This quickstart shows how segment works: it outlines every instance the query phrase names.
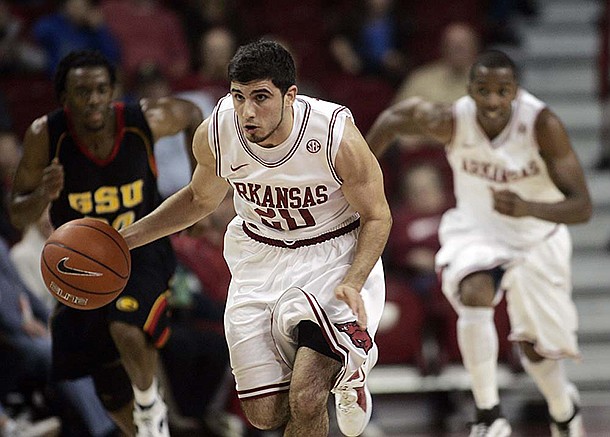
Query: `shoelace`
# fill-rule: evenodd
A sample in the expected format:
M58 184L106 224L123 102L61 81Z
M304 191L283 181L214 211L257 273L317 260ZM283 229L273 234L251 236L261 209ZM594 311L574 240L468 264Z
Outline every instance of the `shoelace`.
M344 389L339 391L340 395L338 406L339 410L343 413L348 414L355 409L357 402L357 395L354 390Z

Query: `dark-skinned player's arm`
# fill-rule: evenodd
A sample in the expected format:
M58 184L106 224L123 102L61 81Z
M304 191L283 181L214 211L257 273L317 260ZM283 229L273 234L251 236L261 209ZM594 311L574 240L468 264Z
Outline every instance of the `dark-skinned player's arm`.
M347 201L360 215L361 224L355 256L351 265L341 283L335 290L335 296L348 304L357 318L359 325L364 328L367 326L367 317L360 291L374 266L380 257L385 247L392 223L391 213L384 193L383 178L379 164L366 142L352 121L347 119L341 143L335 162L336 171L343 181L342 191Z
M451 140L453 125L453 116L450 104L429 102L417 97L412 97L399 102L384 110L377 118L367 134L366 140L376 157L381 157L387 148L401 135L416 135L431 138L445 145Z
M12 224L17 228L23 230L28 225L38 220L51 201L56 200L64 186L64 173L63 166L55 158L49 165L49 140L47 122L47 117L43 116L35 120L26 131L23 142L23 153L15 175L11 196L9 211Z
M120 231L127 243L130 249L138 247L163 237L185 229L214 211L223 200L229 188L227 181L215 175L216 161L210 149L208 139L208 119L199 126L195 133L193 144L193 151L197 164L193 173L190 183L167 199L151 213Z
M141 99L140 104L153 134L155 142L162 137L176 134L182 131L185 133L185 145L187 154L190 158L191 170L195 169L196 161L192 151L193 138L196 130L203 120L203 115L198 106L187 100L171 97L156 99Z
M536 136L541 156L545 161L551 178L557 187L566 196L563 200L551 203L526 201L510 190L492 190L494 208L500 213L515 217L531 216L553 222L571 224L588 221L592 213L592 205L583 170L563 124L557 116L547 108L539 114L535 124Z

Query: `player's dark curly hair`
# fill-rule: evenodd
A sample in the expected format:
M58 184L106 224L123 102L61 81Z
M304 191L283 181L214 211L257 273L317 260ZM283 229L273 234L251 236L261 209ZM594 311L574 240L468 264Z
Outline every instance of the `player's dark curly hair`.
M54 86L56 97L58 101L65 90L68 72L72 69L83 67L102 67L107 69L109 76L111 85L114 86L116 82L116 69L101 52L90 50L84 50L80 51L74 51L65 56L60 62L57 68L54 79Z
M476 69L481 66L493 69L502 68L506 68L511 69L516 80L518 80L519 76L518 68L512 59L505 53L499 50L486 50L479 55L471 67L469 76L472 81L474 78L474 74Z
M262 80L269 79L284 95L290 87L296 83L296 69L293 57L282 45L274 41L266 40L262 39L239 47L237 51L231 60L228 67L228 76L230 81L245 83L257 80Z

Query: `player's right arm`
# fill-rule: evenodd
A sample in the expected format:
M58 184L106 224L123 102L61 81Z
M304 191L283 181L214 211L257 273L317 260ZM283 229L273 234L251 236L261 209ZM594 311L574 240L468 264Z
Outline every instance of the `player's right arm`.
M191 226L215 210L225 197L229 187L228 182L216 175L216 160L210 149L208 138L209 118L200 125L195 133L193 141L193 151L196 161L196 165L190 183L168 198L152 212L134 223L120 231L127 243L130 249L138 247L165 236L178 232Z
M367 134L366 140L376 156L380 157L389 146L400 135L415 135L427 137L443 144L447 143L451 140L453 131L453 116L451 104L430 102L417 97L411 97L389 107L380 114Z
M13 225L19 229L24 229L27 225L37 221L47 206L59 196L64 184L64 173L63 166L55 159L49 165L49 139L47 125L47 117L43 116L34 121L26 132L23 143L23 154L17 169L12 190L9 212Z

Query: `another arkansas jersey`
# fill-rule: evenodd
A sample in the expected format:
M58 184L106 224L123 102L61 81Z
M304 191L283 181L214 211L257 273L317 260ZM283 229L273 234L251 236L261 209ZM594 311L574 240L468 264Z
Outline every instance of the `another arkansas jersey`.
M454 115L455 121L453 138L447 146L447 156L453 171L457 211L467 212L462 217L470 217L474 222L466 226L475 226L514 246L526 246L544 238L552 232L557 224L532 217L515 218L498 213L493 209L492 190L511 190L526 200L537 202L556 202L564 197L549 176L546 164L539 152L539 148L536 138L535 125L538 115L544 109L545 104L524 90L519 90L517 97L512 103L512 113L509 123L498 136L490 140L477 122L475 101L469 96L461 97L454 105Z
M286 241L293 241L311 238L336 230L357 219L358 215L345 198L341 190L342 181L335 170L335 159L339 148L347 118L352 118L351 114L346 107L304 96L297 96L293 105L294 121L292 131L284 142L273 148L265 148L248 141L239 125L232 99L229 95L219 101L212 115L209 130L209 144L216 158L216 171L219 176L228 180L234 189L234 205L237 213L252 231L266 237Z

